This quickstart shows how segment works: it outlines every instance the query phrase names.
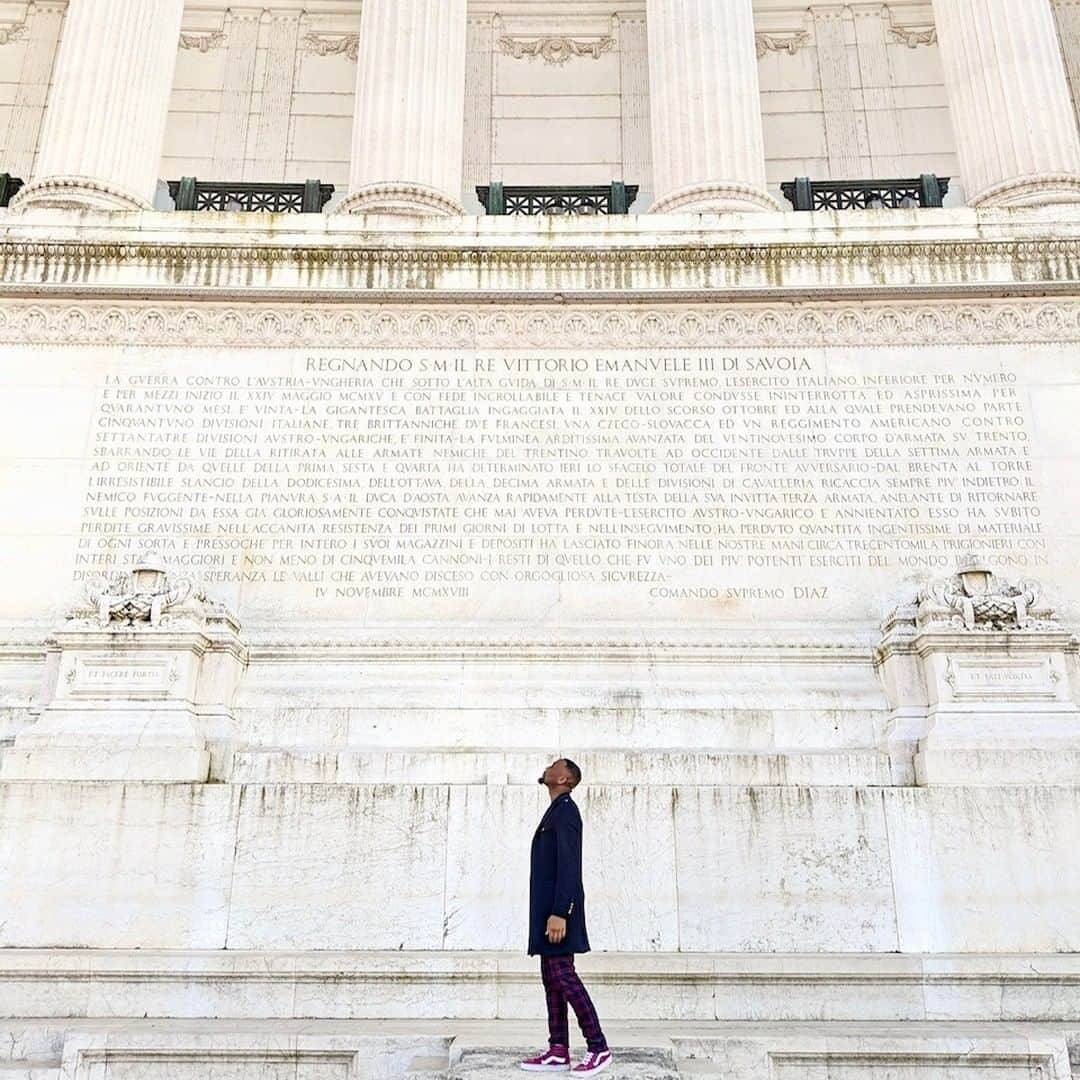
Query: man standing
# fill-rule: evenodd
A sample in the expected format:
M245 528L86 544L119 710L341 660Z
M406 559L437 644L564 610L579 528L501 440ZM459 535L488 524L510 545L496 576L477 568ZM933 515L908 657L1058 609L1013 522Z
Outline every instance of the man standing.
M572 1072L576 1075L591 1075L605 1069L613 1060L592 1002L574 967L574 955L590 950L586 929L582 877L582 819L570 793L581 781L580 767L568 759L559 759L547 767L538 782L548 787L551 802L533 838L531 856L529 955L541 956L541 972L547 1000L549 1028L549 1050L520 1063L525 1071L570 1071L568 1003L574 1010L589 1051Z

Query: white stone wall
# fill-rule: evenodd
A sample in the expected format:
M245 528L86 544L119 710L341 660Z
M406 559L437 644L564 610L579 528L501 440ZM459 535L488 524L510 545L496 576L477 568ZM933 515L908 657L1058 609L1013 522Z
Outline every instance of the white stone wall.
M652 186L646 43L642 4L566 15L553 3L550 13L477 3L471 13L464 191L467 206L475 210L474 185L496 178L508 183L605 183L618 178L641 186L640 210L647 207ZM190 5L185 16L161 172L163 180L192 174L204 179L296 181L317 177L346 191L360 11L329 2L322 6ZM877 3L837 4L781 10L771 3L759 4L757 27L768 178L772 187L797 176L852 178L957 173L954 144L929 5L904 1L889 6ZM8 0L0 5L0 167L25 178L30 174L65 0ZM1058 13L1070 72L1076 68L1075 8L1061 2ZM956 180L951 202L962 195L962 181Z
M841 179L917 176L925 172L956 177L957 169L949 112L929 5L864 3L816 5L810 10L782 13L762 12L758 19L758 44L768 179L773 186L798 176Z
M355 52L359 15L310 17L297 11L231 8L227 12L188 11L185 21L162 166L163 179L196 174L200 179L281 182L316 178L342 186L347 182L356 65Z
M529 840L544 806L538 786L451 786L54 784L0 783L0 947L285 950L521 950L524 944ZM594 947L601 951L670 953L1050 953L1080 950L1080 867L1072 854L1080 819L1077 788L901 789L588 786L578 796L585 818L589 924Z
M0 4L0 171L27 179L32 174L56 50L67 0L37 0L30 2L8 0Z

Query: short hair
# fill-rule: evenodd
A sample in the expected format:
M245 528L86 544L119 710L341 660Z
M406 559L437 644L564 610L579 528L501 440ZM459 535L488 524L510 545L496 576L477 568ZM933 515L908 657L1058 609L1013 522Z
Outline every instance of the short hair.
M582 775L580 767L575 762L568 758L563 758L563 763L570 775L574 788L580 784Z

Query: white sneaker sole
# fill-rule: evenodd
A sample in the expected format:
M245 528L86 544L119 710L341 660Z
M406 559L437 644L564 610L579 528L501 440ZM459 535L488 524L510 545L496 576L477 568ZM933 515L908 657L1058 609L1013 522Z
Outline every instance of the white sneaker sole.
M522 1063L518 1066L522 1071L537 1072L569 1072L571 1068L570 1063L563 1064L535 1065Z
M613 1064L614 1059L613 1056L609 1056L605 1061L586 1072L575 1072L575 1075L594 1075L606 1069Z

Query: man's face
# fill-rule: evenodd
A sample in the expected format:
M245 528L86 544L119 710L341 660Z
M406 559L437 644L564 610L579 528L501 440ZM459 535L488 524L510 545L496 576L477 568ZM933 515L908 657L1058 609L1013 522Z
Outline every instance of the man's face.
M560 786L566 779L565 775L566 771L562 759L558 759L549 765L538 779L538 783L547 786Z

